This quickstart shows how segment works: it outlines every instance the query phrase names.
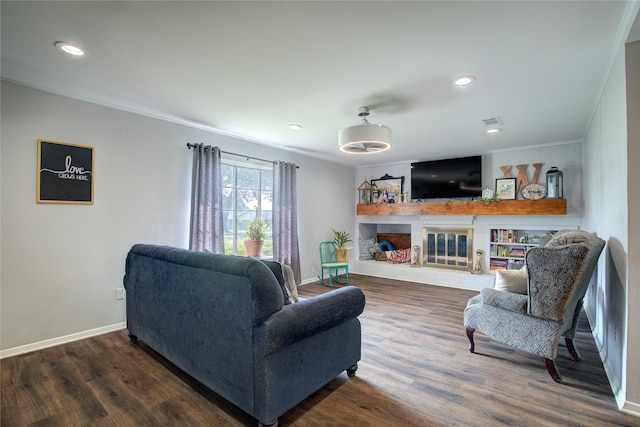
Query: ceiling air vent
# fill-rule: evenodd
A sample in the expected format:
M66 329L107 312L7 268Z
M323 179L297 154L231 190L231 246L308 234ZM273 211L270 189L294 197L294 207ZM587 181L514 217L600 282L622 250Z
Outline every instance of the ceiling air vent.
M501 120L498 116L495 116L495 117L484 119L482 120L486 128L487 127L492 127L499 126L503 124Z

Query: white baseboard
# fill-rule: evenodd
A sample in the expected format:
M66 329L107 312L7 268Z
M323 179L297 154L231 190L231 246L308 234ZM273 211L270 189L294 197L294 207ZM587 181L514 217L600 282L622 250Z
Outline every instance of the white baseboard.
M315 278L311 278L302 280L300 284L300 285L304 285L316 282L318 281L318 278L316 276Z
M638 417L640 417L640 404L626 401L620 410L625 413Z
M59 337L20 346L4 350L0 350L0 359L2 359L43 349L50 347L83 339L126 328L126 322L122 322L115 324L106 326Z
M640 418L640 403L631 402L625 399L624 393L620 388L616 386L619 382L615 376L612 375L613 371L606 353L602 338L594 329L595 322L591 315L589 310L585 310L596 346L601 360L615 400L620 411Z

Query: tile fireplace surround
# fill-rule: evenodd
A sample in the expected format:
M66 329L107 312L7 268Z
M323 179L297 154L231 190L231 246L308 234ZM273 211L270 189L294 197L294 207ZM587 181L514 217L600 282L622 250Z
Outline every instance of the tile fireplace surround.
M355 240L376 237L377 233L410 233L412 247L416 245L420 246L423 259L428 256L425 251L424 229L450 230L469 229L471 235L467 238L468 266L458 265L459 269L426 266L420 267L412 267L408 264L395 265L390 263L378 261L362 261L357 259L358 250L349 251L349 271L353 273L384 277L427 284L475 290L493 286L496 273L489 270L488 260L490 236L490 229L495 228L536 229L544 230L553 229L559 230L580 228L581 218L575 215L522 215L518 216L500 215L483 216L477 215L356 215ZM469 271L474 267L476 248L484 251L483 264L484 274L473 274Z

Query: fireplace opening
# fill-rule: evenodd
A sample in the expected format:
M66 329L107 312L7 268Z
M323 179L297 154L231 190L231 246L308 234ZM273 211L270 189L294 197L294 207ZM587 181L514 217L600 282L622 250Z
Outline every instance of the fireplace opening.
M455 269L462 270L470 270L472 263L473 246L472 237L472 229L468 228L423 228L423 266Z

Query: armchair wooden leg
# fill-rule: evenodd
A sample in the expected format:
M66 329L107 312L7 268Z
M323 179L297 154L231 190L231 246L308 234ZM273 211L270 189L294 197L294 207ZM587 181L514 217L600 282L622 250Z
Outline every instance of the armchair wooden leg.
M566 346L571 356L572 360L577 361L581 360L581 356L579 352L575 346L574 340L567 337L565 337L565 340Z
M562 384L562 380L556 366L555 361L547 358L545 358L545 361L548 372L556 383Z
M467 327L466 330L466 334L470 344L469 347L469 351L474 354L475 346L473 337L475 330L476 329Z

